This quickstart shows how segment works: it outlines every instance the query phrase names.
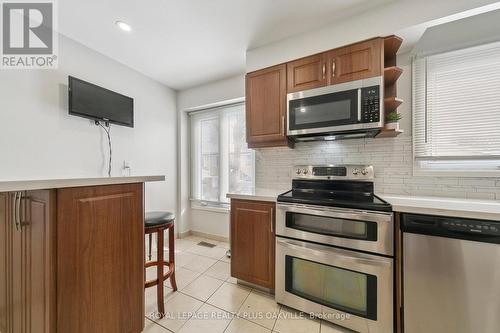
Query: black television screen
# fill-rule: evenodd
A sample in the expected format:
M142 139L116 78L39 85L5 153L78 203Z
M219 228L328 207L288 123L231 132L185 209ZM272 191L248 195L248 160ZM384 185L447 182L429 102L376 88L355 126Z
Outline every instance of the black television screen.
M109 121L111 123L130 127L134 127L134 102L133 98L128 97L98 86L82 80L69 76L69 114L97 120Z

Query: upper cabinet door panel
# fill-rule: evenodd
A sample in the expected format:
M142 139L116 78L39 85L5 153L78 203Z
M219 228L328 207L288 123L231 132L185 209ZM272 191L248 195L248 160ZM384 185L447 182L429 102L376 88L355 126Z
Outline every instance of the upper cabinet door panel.
M322 53L287 63L287 93L294 92L325 86L327 83L327 58L326 53Z
M374 39L331 51L328 53L329 73L329 84L334 84L363 79L382 75L383 45L383 38Z
M279 65L268 68L247 74L246 81L246 101L247 141L249 144L267 142L287 141L285 125L286 117L285 106L286 100L286 65Z

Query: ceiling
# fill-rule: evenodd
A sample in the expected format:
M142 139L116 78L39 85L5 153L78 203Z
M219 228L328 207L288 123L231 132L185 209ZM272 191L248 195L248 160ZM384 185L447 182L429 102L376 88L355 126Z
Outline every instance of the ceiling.
M354 15L391 0L149 0L145 1L133 0L65 0L59 2L59 32L146 75L172 88L180 90L245 72L245 55L247 50L301 33L322 27L339 19ZM132 25L132 31L128 33L121 31L114 23L117 19Z

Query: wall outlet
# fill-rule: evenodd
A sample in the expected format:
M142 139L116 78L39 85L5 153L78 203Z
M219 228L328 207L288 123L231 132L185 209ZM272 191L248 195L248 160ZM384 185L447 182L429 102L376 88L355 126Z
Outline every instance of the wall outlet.
M128 161L124 160L122 166L122 175L125 176L130 176L131 174L131 165L130 161Z

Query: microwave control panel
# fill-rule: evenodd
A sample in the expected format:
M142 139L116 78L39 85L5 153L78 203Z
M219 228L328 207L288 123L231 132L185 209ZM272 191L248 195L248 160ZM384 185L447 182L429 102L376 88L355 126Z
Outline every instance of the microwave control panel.
M361 88L361 122L363 123L380 122L380 86L371 86L373 87Z

